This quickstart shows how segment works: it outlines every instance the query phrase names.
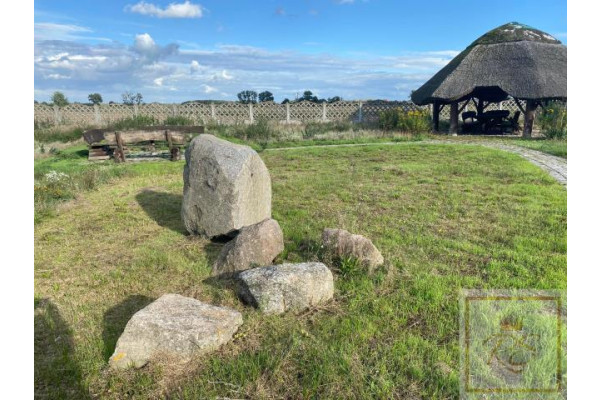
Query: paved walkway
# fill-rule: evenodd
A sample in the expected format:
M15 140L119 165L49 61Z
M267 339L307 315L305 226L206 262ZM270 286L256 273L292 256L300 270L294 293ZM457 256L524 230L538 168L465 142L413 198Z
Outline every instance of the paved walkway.
M490 140L461 141L445 140L427 140L419 142L392 142L370 143L344 144L305 146L278 148L267 149L264 151L276 151L307 148L344 147L353 147L375 145L395 145L418 144L455 144L476 145L503 150L520 155L521 156L547 172L560 183L567 187L567 160L563 158L523 147Z

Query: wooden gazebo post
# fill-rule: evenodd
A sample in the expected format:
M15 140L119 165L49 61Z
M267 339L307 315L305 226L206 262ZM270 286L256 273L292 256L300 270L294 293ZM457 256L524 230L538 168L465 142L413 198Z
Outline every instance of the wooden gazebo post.
M450 123L449 134L454 135L458 134L458 102L452 102L450 105Z
M438 133L439 129L439 120L440 108L440 104L438 101L434 101L432 106L433 106L432 115L433 131Z
M524 120L523 137L527 138L531 138L535 114L535 110L537 107L537 101L529 99L526 102L526 107L525 111Z

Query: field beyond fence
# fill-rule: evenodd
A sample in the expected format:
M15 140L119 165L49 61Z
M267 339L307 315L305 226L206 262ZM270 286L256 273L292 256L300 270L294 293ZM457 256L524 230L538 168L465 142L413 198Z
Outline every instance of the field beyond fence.
M258 120L274 121L285 124L334 121L357 122L378 122L380 113L386 110L400 108L405 111L418 110L431 110L431 106L420 106L408 101L342 101L331 103L316 103L305 101L294 103L280 104L269 102L254 104L245 104L237 102L170 104L153 103L136 105L116 104L91 105L78 103L61 107L43 104L34 104L34 119L36 126L56 126L105 127L125 119L141 116L151 117L160 124L170 117L182 117L194 124L206 124L210 123L231 124L252 123ZM515 100L510 99L503 102L490 104L487 110L503 109L513 112L519 110ZM450 107L444 107L440 114L440 119L449 119ZM465 106L464 111L475 110L472 103ZM461 109L464 102L459 105Z

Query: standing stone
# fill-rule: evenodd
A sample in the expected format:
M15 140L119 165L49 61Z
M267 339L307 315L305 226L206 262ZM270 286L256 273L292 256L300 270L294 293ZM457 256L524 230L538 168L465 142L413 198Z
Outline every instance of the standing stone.
M203 354L216 349L229 341L242 323L242 315L235 310L206 304L192 298L188 298L177 294L166 294L135 314L128 322L123 333L118 340L115 351L109 361L110 366L116 368L126 368L131 365L139 368L143 366L155 355L163 354L176 357L187 361L195 354Z
M182 206L182 218L188 233L213 237L231 234L245 226L252 225L271 217L271 182L268 170L256 151L247 146L234 144L207 134L202 134L192 140L185 153L186 163L184 170L184 190Z
M283 233L277 221L273 219L268 219L257 224L242 228L237 236L225 245L213 267L212 272L213 276L240 271L255 267L269 265L284 250Z
M384 259L380 252L369 239L361 235L354 234L342 229L330 229L328 228L323 231L322 237L323 245L328 252L338 257L352 257L358 259L364 265L371 269L383 264Z
M239 281L237 288L238 295L246 302L258 308L265 313L282 313L288 311L299 311L332 299L334 291L333 275L326 265L316 262L308 262L297 264L283 264L251 269L241 272L238 277Z

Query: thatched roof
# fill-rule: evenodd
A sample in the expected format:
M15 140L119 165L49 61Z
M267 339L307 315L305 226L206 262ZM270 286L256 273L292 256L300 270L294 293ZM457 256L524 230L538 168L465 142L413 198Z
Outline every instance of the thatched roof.
M436 100L445 103L466 99L473 96L492 101L499 101L509 96L521 99L543 100L548 99L567 99L567 48L559 41L548 34L520 23L513 22L501 26L487 33L479 38L458 55L454 59L411 95L413 102L420 105L431 103Z

